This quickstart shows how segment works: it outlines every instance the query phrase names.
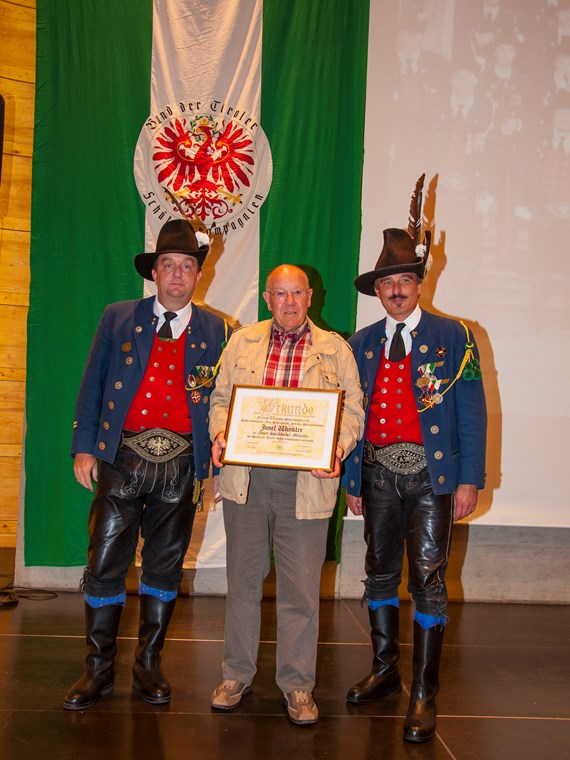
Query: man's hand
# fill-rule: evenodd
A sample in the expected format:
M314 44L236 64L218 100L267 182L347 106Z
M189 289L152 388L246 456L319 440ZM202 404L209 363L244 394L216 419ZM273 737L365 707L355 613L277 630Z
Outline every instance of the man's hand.
M75 455L74 462L74 474L77 482L88 490L93 491L93 487L92 480L97 482L98 478L97 467L97 460L93 455L84 453L79 453Z
M478 491L477 486L468 484L459 484L454 495L454 521L456 522L468 516L474 511L477 504L478 496Z
M347 505L351 512L355 515L362 515L363 513L362 496L355 496L346 494L346 501Z
M220 468L224 466L221 460L221 456L223 451L226 447L227 443L223 435L223 433L219 433L216 437L212 446L211 450L211 454L213 463L216 467Z
M343 449L339 446L336 450L335 465L334 470L330 472L323 470L317 469L311 470L311 476L321 479L329 479L339 477L340 475L342 458L344 453Z

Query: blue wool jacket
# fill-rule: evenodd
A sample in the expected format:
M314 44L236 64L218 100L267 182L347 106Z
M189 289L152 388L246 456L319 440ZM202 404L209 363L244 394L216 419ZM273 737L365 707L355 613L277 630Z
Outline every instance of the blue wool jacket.
M77 400L71 454L88 453L111 464L114 460L120 443L124 422L132 401L144 375L155 337L157 317L153 312L154 295L145 299L117 302L106 307L90 349ZM193 304L192 315L185 346L185 377L198 376L207 368L210 373L216 365L231 330L220 317ZM195 470L198 479L205 479L209 474L211 445L208 431L210 394L214 387L212 382L197 389L187 388L187 398L192 424Z
M460 323L422 310L420 322L412 333L411 367L413 388L415 393L430 478L434 494L453 493L459 484L473 484L482 489L485 481L486 427L487 422L485 398L482 380L458 379L439 403L427 408L420 400L422 389L416 386L420 366L429 363L442 363L432 371L438 379L450 381L441 385L440 392L445 391L455 379L465 354L467 339L466 331ZM353 349L360 375L367 423L369 410L369 398L372 393L386 337L386 318L357 332L349 341ZM358 496L361 492L364 436L346 461L342 484L349 494ZM478 359L477 349L470 334L474 355Z

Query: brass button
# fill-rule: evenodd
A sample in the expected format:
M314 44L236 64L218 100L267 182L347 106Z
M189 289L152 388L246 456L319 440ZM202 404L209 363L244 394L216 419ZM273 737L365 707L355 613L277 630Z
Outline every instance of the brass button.
M436 451L434 455L434 458L437 460L441 460L443 457L443 453L440 451Z
M117 381L115 384L115 389L120 390L122 387L122 383L121 381Z
M108 404L109 409L113 410L115 406L115 405L113 401L109 401Z
M350 481L350 486L353 487L355 487L355 481L353 480Z
M357 465L359 463L360 459L356 454L354 457L354 461Z
M207 404L209 400L209 397L206 395L204 395L202 399L204 404Z
M439 484L444 484L445 482L445 477L442 475L440 475L438 480Z
M105 430L109 430L110 429L110 425L106 420L103 424L103 426Z
M437 425L433 425L432 427L431 425L430 431L432 434L436 434L439 433L439 428Z
M134 361L133 357L130 356L126 358L125 363L128 365L132 365Z
M98 444L98 448L102 451L105 450L106 446L107 445L103 442L101 442Z

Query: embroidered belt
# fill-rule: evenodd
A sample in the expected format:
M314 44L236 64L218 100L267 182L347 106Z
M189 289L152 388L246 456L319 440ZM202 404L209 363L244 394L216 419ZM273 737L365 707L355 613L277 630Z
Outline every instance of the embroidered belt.
M122 438L122 446L133 451L146 460L155 463L166 462L182 454L192 450L192 441L191 434L183 435L167 430L159 428L153 428L137 434L127 431L123 431Z
M396 443L381 447L375 445L365 440L364 449L364 460L373 464L379 464L391 472L398 474L416 474L423 470L427 465L424 448L422 445L406 442Z

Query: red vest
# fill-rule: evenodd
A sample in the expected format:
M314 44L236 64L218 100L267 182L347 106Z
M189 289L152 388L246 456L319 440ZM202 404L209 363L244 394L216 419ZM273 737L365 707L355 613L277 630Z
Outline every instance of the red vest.
M411 377L411 352L401 362L391 362L386 358L383 351L376 377L370 405L365 438L379 447L403 441L412 443L423 444L420 422Z
M137 432L152 428L164 428L180 434L187 434L191 432L191 422L185 386L185 373L184 362L187 331L185 330L177 340L162 340L155 334L152 350L146 370L138 390L132 402L124 424L125 429Z

